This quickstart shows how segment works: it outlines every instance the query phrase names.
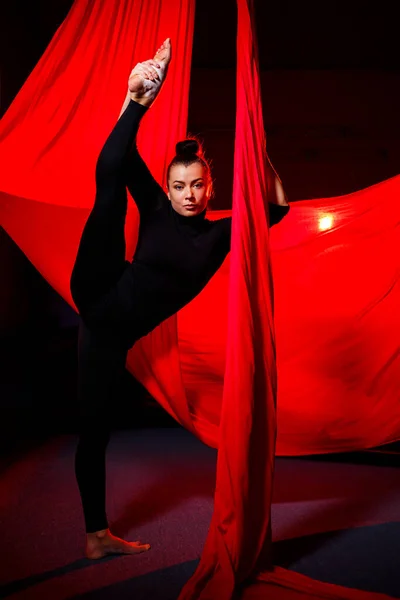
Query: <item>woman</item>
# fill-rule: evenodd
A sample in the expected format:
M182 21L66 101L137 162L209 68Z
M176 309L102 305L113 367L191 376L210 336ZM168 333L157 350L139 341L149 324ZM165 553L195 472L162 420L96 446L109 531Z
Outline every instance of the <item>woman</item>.
M156 98L165 78L171 58L171 43L167 38L152 59L136 65L128 79L128 92L117 123L106 141L97 161L95 203L83 231L71 279L72 296L81 316L78 353L78 398L81 409L81 426L75 462L75 472L82 501L86 530L86 557L93 559L116 553L136 554L148 550L150 545L125 541L112 535L108 526L105 505L105 452L110 436L107 413L119 377L124 369L128 350L138 340L193 299L202 289L222 264L230 248L231 218L211 222L205 218L212 187L209 164L203 159L197 140L186 140L177 144L175 157L167 170L167 195L153 178L139 154L136 145L136 135L142 118ZM125 260L124 226L127 207L126 186L134 199L140 214L139 236L135 255L131 263ZM277 205L270 205L270 223L278 222L289 210L280 181L275 177Z

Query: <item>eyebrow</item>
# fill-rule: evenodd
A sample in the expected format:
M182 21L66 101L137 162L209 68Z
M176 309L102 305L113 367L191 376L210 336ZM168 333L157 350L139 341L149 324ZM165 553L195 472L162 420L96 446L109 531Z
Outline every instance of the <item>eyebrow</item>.
M201 178L198 178L192 181L191 184L195 183L199 181L202 181L203 180L202 176ZM174 180L173 184L174 183L179 183L184 184L185 182L178 180Z

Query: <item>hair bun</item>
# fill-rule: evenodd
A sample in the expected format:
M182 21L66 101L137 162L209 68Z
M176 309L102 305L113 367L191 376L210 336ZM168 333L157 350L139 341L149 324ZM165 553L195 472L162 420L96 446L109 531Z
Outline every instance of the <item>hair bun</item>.
M194 139L188 139L181 141L176 144L176 156L191 156L199 154L200 147L198 141Z

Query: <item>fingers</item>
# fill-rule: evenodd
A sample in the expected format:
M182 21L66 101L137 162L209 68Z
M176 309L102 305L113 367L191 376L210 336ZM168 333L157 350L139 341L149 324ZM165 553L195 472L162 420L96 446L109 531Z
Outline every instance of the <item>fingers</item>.
M136 75L148 80L154 81L160 78L155 68L148 68L140 63L135 66L135 67L131 72L129 77L131 78L132 77Z
M155 69L156 68L152 68L150 69L146 69L146 78L152 81L155 81L159 79L159 75Z
M159 65L155 60L149 60L142 63L139 63L136 68L139 73L145 78L149 80L154 81L159 79L159 74L156 69Z
M145 64L148 64L157 68L160 68L160 64L156 61L154 59L150 59L146 61L145 60Z

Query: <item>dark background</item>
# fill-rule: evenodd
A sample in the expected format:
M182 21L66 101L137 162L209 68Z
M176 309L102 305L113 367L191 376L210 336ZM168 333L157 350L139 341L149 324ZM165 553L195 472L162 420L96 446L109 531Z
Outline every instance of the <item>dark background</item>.
M259 46L264 115L269 156L282 179L290 201L347 194L399 174L400 158L398 108L400 104L400 60L396 11L389 3L297 1L293 0L270 2L257 0L255 4ZM0 237L0 312L2 361L0 413L3 421L2 444L42 431L69 431L74 430L77 316L40 275L6 233L2 229ZM190 97L189 130L204 141L206 153L212 160L216 194L212 207L216 209L231 208L235 107L236 5L233 0L197 0ZM45 0L37 1L7 0L0 4L1 77L0 108L3 115L44 51L72 4L70 0ZM127 373L121 388L121 410L114 416L116 425L142 424L148 422L172 425L169 419ZM383 199L382 210L390 210Z

